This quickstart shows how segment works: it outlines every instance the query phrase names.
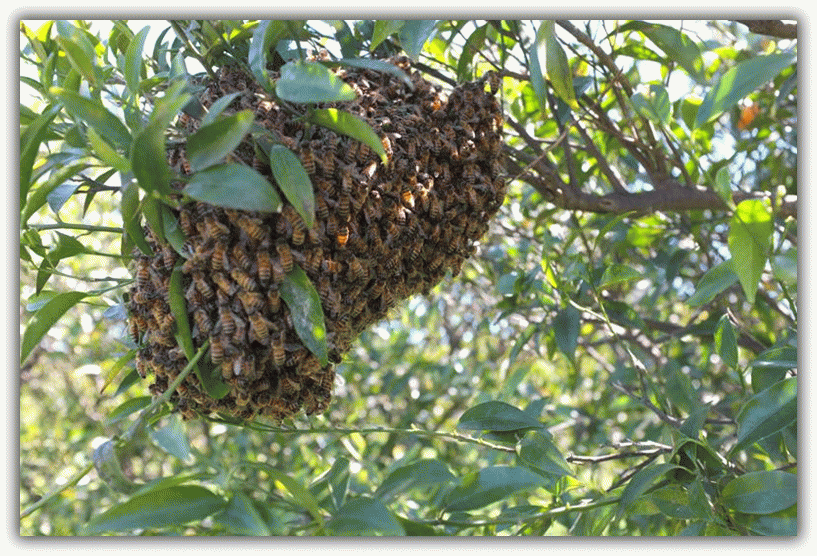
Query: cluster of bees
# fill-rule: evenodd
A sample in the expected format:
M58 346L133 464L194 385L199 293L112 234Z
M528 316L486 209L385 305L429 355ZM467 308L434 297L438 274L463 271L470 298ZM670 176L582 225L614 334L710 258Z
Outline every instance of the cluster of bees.
M386 315L400 300L419 292L426 293L450 271L456 276L505 198L505 187L501 174L501 110L494 96L499 82L491 71L479 81L457 85L445 100L439 88L412 71L406 57L392 61L409 75L413 88L389 73L354 68L338 69L337 74L358 92L357 100L336 105L368 122L381 138L389 160L385 166L371 147L318 126L308 126L270 100L255 82L238 68L222 67L218 79L208 82L200 100L205 107L226 94L239 92L229 110L254 109L256 123L298 155L315 188L316 223L309 228L293 207L285 202L280 212L268 214L225 209L198 202L184 203L176 216L185 235L184 290L194 346L210 341L210 359L231 389L222 399L211 399L191 372L172 397L186 419L201 413L219 412L250 420L259 414L278 420L304 410L308 414L325 411L331 396L335 366L360 332ZM136 279L129 301L131 334L141 345L136 365L143 377L151 370L156 378L150 391L160 394L187 363L183 352L176 344L168 294L169 278L179 256L147 231L155 256L137 256ZM306 273L320 295L327 332L329 364L325 366L299 341L290 312L280 295L280 284L297 263ZM247 139L233 154L275 182L263 153ZM168 158L183 174L187 168L183 146L171 147ZM187 116L179 123L190 133L199 123Z

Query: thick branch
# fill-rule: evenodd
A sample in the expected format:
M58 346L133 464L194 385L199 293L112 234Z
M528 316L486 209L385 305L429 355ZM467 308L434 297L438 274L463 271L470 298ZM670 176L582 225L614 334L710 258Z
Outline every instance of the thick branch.
M738 22L747 26L752 33L758 34L762 34L784 39L797 39L797 25L785 23L779 20L735 20Z

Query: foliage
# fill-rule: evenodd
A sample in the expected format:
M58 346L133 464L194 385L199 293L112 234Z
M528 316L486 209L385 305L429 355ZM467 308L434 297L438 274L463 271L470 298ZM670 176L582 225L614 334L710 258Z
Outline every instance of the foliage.
M21 314L21 535L143 534L148 535L793 535L797 533L797 165L797 72L795 40L748 33L742 24L720 20L682 27L648 22L396 21L172 21L150 42L149 28L113 20L102 33L97 22L21 22L24 98L20 108ZM166 145L181 140L175 121L181 112L204 120L189 142L194 173L184 193L225 206L276 211L282 194L308 216L314 212L304 171L283 145L267 144L280 191L254 170L231 161L230 153L254 127L246 113L221 114L227 100L202 114L189 66L210 73L223 64L242 64L281 101L307 106L356 94L327 70L333 63L385 68L384 59L401 51L445 87L497 70L506 118L508 199L476 255L427 296L417 296L361 337L339 369L334 398L327 415L282 423L181 420L164 397L149 398L133 366L134 346L126 331L123 298L132 280L126 268L133 248L147 250L143 222L178 250L184 242L167 210L171 181L180 179L165 159ZM313 109L311 120L383 149L366 125L338 110ZM320 320L305 307L303 335L321 343L309 328ZM320 64L305 57L325 47L330 57ZM308 299L309 287L299 283L291 298ZM190 373L201 357L187 347Z

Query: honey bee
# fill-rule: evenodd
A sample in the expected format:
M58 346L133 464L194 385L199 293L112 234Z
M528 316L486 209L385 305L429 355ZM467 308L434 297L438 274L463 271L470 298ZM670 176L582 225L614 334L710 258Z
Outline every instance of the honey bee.
M206 312L202 309L196 309L194 313L194 318L195 322L198 327L201 336L206 336L210 334L212 330L212 326L208 316Z
M173 249L165 245L162 250L162 257L165 269L172 269L174 265L177 258L177 255Z
M262 221L257 218L247 216L243 216L238 219L238 224L242 231L255 241L264 241L267 237L267 232L262 225Z
M305 144L301 149L301 159L302 165L307 174L311 175L310 176L315 174L315 157L313 152L309 144Z
M429 213L430 217L434 220L441 220L443 213L443 206L441 201L437 195L434 195L430 201Z
M129 334L134 343L139 344L140 340L140 330L138 325L135 320L131 319L128 324Z
M348 226L344 225L338 231L336 237L337 242L339 247L344 247L349 239L349 230Z
M321 300L324 304L328 303L329 295L330 297L331 286L329 277L326 273L320 277L318 284L318 293Z
M204 219L204 235L208 236L217 240L222 240L229 235L229 228L224 224L216 220L213 216L208 214Z
M286 274L283 265L282 265L278 259L272 260L272 279L275 284L280 284L284 282L286 278Z
M279 311L281 306L280 299L280 295L278 289L271 289L267 291L267 301L269 305L270 312L275 313Z
M284 340L284 336L280 334L272 337L271 347L273 363L276 368L282 368L285 363L286 356Z
M211 266L214 271L220 271L229 266L225 244L219 241L217 241L213 249L211 256Z
M259 280L260 280L264 283L268 283L270 281L272 272L272 266L270 256L268 251L262 248L258 253L256 263L257 263Z
M276 250L278 254L280 263L285 273L291 272L293 268L293 256L288 244L283 239L279 239L276 244Z
M269 342L269 326L271 323L258 312L255 312L248 315L252 329L258 341L265 344Z
M226 276L220 272L216 272L212 274L212 279L220 291L221 291L228 295L232 295L235 290L235 284L227 280Z
M342 193L339 197L337 204L337 210L338 216L340 220L345 222L349 218L350 200L350 196L346 193Z
M196 288L206 299L212 299L215 295L211 287L206 281L203 276L200 272L195 272L192 277Z
M142 305L146 304L154 297L148 294L144 291L140 290L135 290L131 295L131 299L134 303Z
M258 293L247 291L240 291L237 295L244 308L245 311L248 315L259 311L263 308L264 302L264 297Z
M358 154L358 150L361 144L356 140L352 140L348 142L343 158L347 164L352 164L356 159Z
M235 317L232 311L226 305L219 305L219 317L222 331L229 336L231 336L235 334L237 327Z
M306 225L300 216L291 205L285 205L280 212L283 218L288 224L292 231L292 242L296 245L300 245L304 242L306 230Z
M316 214L320 219L325 220L328 216L329 212L329 208L327 203L323 195L319 193L315 196L316 204Z
M254 291L257 289L257 285L250 275L240 269L234 268L231 272L232 277L239 286L245 290L250 291Z
M349 263L349 273L352 280L359 280L364 281L367 277L366 271L364 266L363 266L358 258L352 258Z
M232 251L233 261L246 270L250 268L252 264L252 261L246 250L246 248L239 244L238 244L233 247Z
M137 272L136 279L136 283L138 288L142 290L146 289L149 285L151 280L150 275L149 268L146 259L140 259L140 265Z
M195 235L195 229L192 223L189 210L182 208L179 215L179 222L182 230L185 236L190 237Z
M328 258L323 260L321 266L325 273L336 274L341 271L341 266L338 262Z
M210 334L210 353L212 362L217 365L222 363L224 359L224 348L221 336L217 334L216 335Z

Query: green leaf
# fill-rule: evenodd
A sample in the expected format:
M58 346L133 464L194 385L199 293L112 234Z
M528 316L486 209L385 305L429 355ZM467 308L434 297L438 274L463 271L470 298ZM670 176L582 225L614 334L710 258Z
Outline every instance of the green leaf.
M616 284L643 277L642 273L625 264L614 263L604 267L604 272L597 286L600 290Z
M726 72L706 95L699 109L695 124L699 128L731 108L747 95L766 83L774 79L782 70L791 65L797 55L790 52L756 57L739 63Z
M241 94L240 92L234 92L220 98L211 105L207 112L201 120L200 124L201 128L207 126L215 122L219 115L232 103L235 98Z
M698 307L706 304L711 301L718 295L738 281L738 276L733 270L733 260L729 259L708 270L701 278L696 286L696 290L687 302L692 307Z
M765 350L758 355L750 364L752 371L751 381L754 392L758 393L775 383L783 379L788 371L797 367L797 351L796 347L790 346L780 346Z
M724 166L718 170L715 176L713 189L723 201L726 205L734 210L735 207L732 195L731 182L731 173L728 167Z
M23 363L49 330L68 310L88 295L83 292L71 291L57 294L36 312L28 322L22 337L20 362Z
M399 79L412 90L414 87L413 82L404 70L384 60L365 58L342 58L331 64L332 65L350 66L354 67L387 73Z
M327 524L327 528L335 535L356 536L403 536L405 532L401 524L380 500L362 496L348 501L341 507Z
M571 305L558 312L552 321L552 326L558 348L572 361L575 356L575 352L578 341L578 337L581 323L580 319L581 315L580 311Z
M737 416L738 428L738 436L736 445L730 450L733 454L762 439L781 430L797 420L797 377L791 377L783 380L758 393L748 400Z
M188 361L192 360L196 353L192 339L189 320L183 286L182 262L180 261L171 273L169 285L169 303L171 311L176 321L175 337L179 346L181 346ZM223 398L230 390L230 386L224 382L219 368L210 361L199 359L194 370L205 392L214 399Z
M617 512L619 518L646 492L652 487L656 480L671 471L677 469L681 469L680 466L670 463L662 463L649 466L639 471L629 480L622 493Z
M387 156L380 137L375 132L368 123L350 113L331 108L314 110L309 121L327 128L337 133L349 136L367 145L380 156L382 163L387 164Z
M637 113L655 123L663 125L669 125L671 114L671 106L668 92L661 84L650 84L648 93L644 93L638 92L633 94L630 100Z
M539 58L539 50L543 41L544 41L547 27L543 23L537 31L534 43L530 46L529 56L530 60L529 67L530 82L533 88L540 110L544 111L547 106L546 97L546 85L542 68Z
M129 160L120 154L105 141L94 129L89 127L87 130L87 137L95 155L104 163L114 168L121 173L126 174L131 172L131 165Z
M561 45L555 37L555 21L544 21L542 25L544 29L544 34L546 53L546 67L548 77L555 92L558 97L574 110L578 110L578 104L575 98L575 92L573 86L572 72L566 55Z
M501 431L511 431L534 428L542 428L543 426L538 420L528 415L521 410L509 404L499 401L489 401L477 405L465 411L458 421L457 428L465 430Z
M276 94L280 99L297 103L313 103L350 101L356 99L356 94L351 87L320 63L312 62L292 61L281 67L280 76L275 85Z
M477 509L507 498L516 492L523 490L533 490L543 485L547 481L544 477L524 467L492 466L470 474L463 478L462 484L449 493L444 509L448 511L467 511Z
M100 477L112 488L117 491L130 494L137 490L139 486L126 478L122 469L116 447L116 441L112 440L108 440L95 448L92 456L94 467Z
M26 204L21 213L21 223L26 223L36 211L40 209L48 200L49 195L68 180L81 172L91 165L84 162L80 162L60 168L51 175L45 183L37 187L28 197Z
M488 26L487 23L480 26L469 36L464 45L457 65L457 81L460 82L471 80L473 77L470 67L474 56L482 49L485 39Z
M319 295L304 271L296 264L291 272L287 274L284 281L280 286L280 295L289 308L295 330L299 337L307 348L318 358L322 365L326 365L328 361L328 350L324 317Z
M438 460L430 459L424 459L395 470L379 485L374 495L382 500L387 502L400 494L419 488L452 482L455 477L449 470L446 464Z
M145 238L141 222L141 213L139 210L139 188L135 182L129 181L123 190L122 198L120 209L126 234L140 250L144 254L150 257L153 253Z
M572 476L573 472L564 457L555 445L549 435L542 431L537 430L527 435L519 445L518 450L519 457L524 464L536 470L546 474L558 477L567 476Z
M413 61L417 61L422 50L426 42L430 37L434 30L436 25L436 20L410 20L404 22L399 31L399 38L402 48Z
M250 499L243 492L236 492L228 502L224 510L213 517L214 522L223 526L232 533L240 535L263 536L271 536L272 532L267 524L260 515Z
M195 172L214 165L222 160L238 146L249 131L254 120L254 113L250 110L244 110L233 115L203 126L187 139L187 155L191 168Z
M94 61L76 40L80 37L80 33L72 33L71 37L61 36L56 37L56 41L64 51L70 63L81 75L87 79L89 83L96 85L97 82L94 70Z
M287 148L281 145L272 145L267 153L272 173L279 188L293 207L303 219L307 227L311 228L315 221L315 204L314 187L299 158Z
M723 489L720 500L728 508L739 512L751 514L771 514L786 509L797 503L797 475L777 470L746 473L731 480Z
M405 23L403 20L378 20L374 22L374 27L370 47L370 51L372 52L388 37L395 33L399 32Z
M795 504L786 509L766 515L758 514L747 514L736 516L736 519L753 533L757 535L770 536L796 536L798 531L797 516L797 505Z
M719 321L714 335L715 345L719 355L726 365L736 370L738 363L738 358L737 341L735 332L728 315L723 315Z
M256 468L261 470L268 474L275 481L281 483L292 496L295 502L302 507L308 510L310 514L315 520L322 524L323 522L323 514L317 501L310 491L305 487L288 475L266 463L259 462L243 461L242 465Z
M131 134L125 125L114 115L103 106L101 102L84 97L73 91L57 87L52 87L49 92L59 99L73 118L83 121L95 130L102 137L112 145L123 151L127 151L131 143Z
M60 110L59 105L51 104L31 123L27 126L20 139L20 204L22 209L27 199L34 163L38 155L40 146L50 130L50 125Z
M168 416L168 422L163 428L150 430L149 434L154 443L168 453L185 462L189 460L191 455L189 442L185 426L179 414L175 413Z
M692 77L699 78L703 77L703 62L699 47L687 35L672 27L664 25L639 21L632 21L620 27L617 31L621 32L633 29L642 33L654 43L672 60L676 62L688 72Z
M126 51L124 72L127 89L133 96L138 92L143 64L142 55L146 38L150 30L150 26L145 26L139 32L131 41Z
M193 199L221 207L248 211L271 212L277 211L281 205L280 198L271 183L262 175L253 169L243 165L233 164L223 164L210 167L205 170L195 173L183 190L183 193Z
M695 515L689 506L689 498L687 492L679 485L668 485L651 493L649 497L650 502L656 505L662 513L670 517L678 519L692 519Z
M261 86L268 92L273 92L272 82L267 69L268 58L272 47L282 38L287 34L286 22L282 21L273 21L267 20L259 23L253 33L249 48L248 59L249 66Z
M728 240L729 248L732 254L733 270L738 277L748 301L754 303L755 294L767 260L772 238L773 227L771 207L768 200L748 199L738 204L731 221Z
M139 529L159 529L201 520L224 508L226 504L222 498L204 487L192 485L183 485L152 491L146 494L133 497L121 504L115 506L90 520L86 528L86 533L91 535L106 532L124 532Z
M789 286L797 286L798 271L797 266L798 261L797 252L797 248L793 247L783 253L776 255L770 260L774 277L778 280Z

